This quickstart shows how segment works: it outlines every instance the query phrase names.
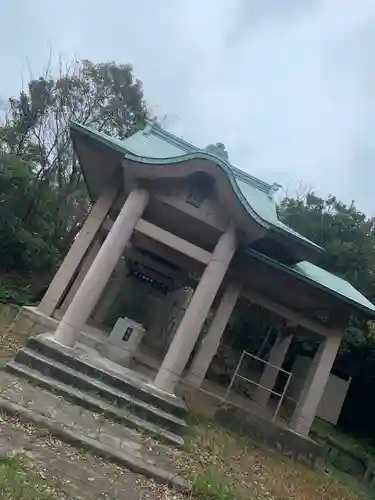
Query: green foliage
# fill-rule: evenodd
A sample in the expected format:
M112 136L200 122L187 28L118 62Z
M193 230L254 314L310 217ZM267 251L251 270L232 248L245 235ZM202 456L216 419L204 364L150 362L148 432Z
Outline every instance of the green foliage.
M331 196L325 200L310 192L303 199L284 198L279 207L279 216L283 222L326 249L318 258L317 264L335 274L347 280L369 297L375 297L375 219L366 217L366 215L356 209L354 203L348 206Z
M64 69L57 76L48 71L38 79L31 80L19 96L8 99L9 111L0 130L0 274L16 273L27 281L30 273L46 276L46 282L68 249L86 217L90 204L82 178L77 159L74 154L69 134L69 122L74 120L120 138L126 137L141 127L150 113L146 106L140 81L135 79L130 65L119 65L112 62L95 64L84 59ZM0 296L14 298L11 292L3 290ZM0 280L0 288L5 284Z
M349 281L373 302L375 298L375 219L366 217L363 213L357 210L354 204L346 205L331 196L324 200L311 192L301 199L284 198L279 207L279 216L286 224L327 249L318 257L317 264ZM375 391L375 338L369 332L369 325L358 318L353 318L345 333L336 364L353 378L340 421L353 431L362 432L367 436L375 438L373 423L375 412L375 407L369 403L369 395Z
M144 122L149 113L144 101L141 83L133 78L131 65L117 65L113 62L97 64L84 60L62 71L56 76L49 73L29 82L27 89L21 92L18 98L9 98L10 111L4 126L0 128L0 149L13 157L19 157L28 164L29 172L33 174L31 185L32 197L24 203L23 222L33 218L39 214L45 215L44 198L53 192L55 202L48 207L51 218L49 242L65 253L87 213L89 205L77 160L74 155L69 133L69 124L73 120L113 135L123 138L137 130Z
M301 199L285 198L281 203L279 209L280 218L287 224L302 234L323 246L326 250L318 258L317 264L331 272L346 279L370 298L375 297L375 219L366 217L362 212L358 211L353 203L348 206L331 196L324 200L311 192ZM341 360L352 375L356 372L373 348L373 343L367 334L367 325L354 317L347 331L341 349Z
M43 481L39 479L31 472L26 469L20 457L0 457L0 485L1 499L6 500L53 500L54 496L48 492L49 489L47 484Z
M21 272L33 270L38 271L53 268L57 261L58 251L49 241L53 220L50 208L56 200L56 196L53 190L46 191L40 201L41 210L33 217L25 220L24 216L29 204L33 200L35 188L35 177L29 165L19 157L4 152L0 153L0 260L2 269L17 269Z
M28 288L22 285L18 286L0 285L0 304L13 304L21 306L25 305L29 305L37 301L32 291L28 290Z
M192 490L195 497L202 500L235 500L237 497L233 488L228 483L224 481L222 475L215 469L209 470L201 471L194 476L192 483Z

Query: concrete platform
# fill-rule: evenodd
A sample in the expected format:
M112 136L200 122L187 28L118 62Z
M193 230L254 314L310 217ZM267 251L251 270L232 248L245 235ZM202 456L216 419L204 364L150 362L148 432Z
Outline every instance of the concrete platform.
M18 313L12 329L21 330L26 340L29 336L34 336L43 333L51 333L55 331L59 323L62 316L61 311L57 310L52 317L46 315L39 311L37 307L31 306L23 306ZM82 344L95 350L100 353L104 353L108 340L110 330L101 325L89 322L85 324L79 335L78 341ZM161 363L161 360L156 359L153 352L149 349L141 346L134 355L134 359L130 366L136 367L138 372L142 372L152 378L155 376Z
M124 466L133 472L143 474L160 483L165 483L180 491L187 491L191 488L189 482L181 476L175 466L175 456L178 452L151 439L146 437L141 433L109 420L100 414L92 412L67 401L62 397L32 385L26 381L0 370L0 409L25 421L31 421L39 427L46 429L64 441L92 450L96 454Z
M21 376L36 384L63 395L66 399L89 409L103 413L115 420L123 422L127 426L140 429L148 435L151 435L162 441L178 446L183 445L183 435L186 429L184 418L187 412L186 406L182 400L174 395L168 394L153 386L150 379L131 370L116 364L100 355L96 350L78 343L72 349L55 342L51 334L42 334L28 340L26 346L19 351L14 361L8 362L7 369Z
M134 370L120 366L103 357L100 353L109 334L91 325L85 325L78 344L73 348L68 348L53 341L50 333L29 338L25 349L21 351L15 361L9 364L10 369L37 384L64 395L64 397L84 407L107 415L116 421L121 421L127 426L142 430L147 435L155 436L160 440L177 446L182 445L185 424L183 420L187 412L187 408L182 398L165 393L152 385L158 364L150 354L141 350L133 364ZM244 433L256 436L278 450L308 463L313 463L320 452L320 446L312 440L299 435L289 429L285 420L278 418L272 422L273 409L257 408L251 400L232 393L229 400L224 400L225 389L208 381L204 382L202 389L191 387L186 393L186 382L182 380L178 392L189 399L189 406L200 413L207 408L211 417L217 417L220 422L237 430L242 429ZM43 331L54 331L60 319L44 316L36 308L23 308L18 327L26 328L25 337ZM70 369L74 371L77 386L72 385L72 375Z
M222 408L216 412L215 417L220 424L240 434L252 437L266 443L286 456L292 458L308 465L313 466L322 453L322 447L314 440L296 433L279 420L274 422L259 414L251 413L241 408L231 407L227 406Z

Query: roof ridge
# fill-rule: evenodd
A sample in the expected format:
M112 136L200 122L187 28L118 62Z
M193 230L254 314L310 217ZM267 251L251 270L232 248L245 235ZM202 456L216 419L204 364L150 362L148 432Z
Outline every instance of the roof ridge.
M270 184L234 166L230 165L233 172L236 177L258 189L267 194L271 197L282 185L275 183Z
M123 154L125 158L146 164L167 165L188 161L192 159L210 160L210 158L227 173L229 181L237 197L252 217L265 227L288 237L296 238L300 244L308 246L312 249L321 249L318 245L304 237L279 221L275 208L275 204L272 195L278 186L268 184L234 167L224 159L197 148L165 131L151 122L143 130L139 130L135 135L142 134L145 138L139 142L140 149L128 144L134 135L124 140L120 140L87 126L82 125L76 122L71 122L71 135L74 130L79 133L97 140ZM181 146L174 148L180 151L168 151L167 156L152 156L149 150L142 148L147 141L147 134L154 134L154 138L162 142L169 142L170 146L174 144ZM249 194L242 183L265 194L262 198Z
M205 151L205 149L199 148L170 132L166 130L156 123L152 121L147 121L147 125L142 132L146 135L153 134L182 149L188 152L201 151ZM282 185L275 183L270 184L232 165L229 160L225 160L230 167L236 177L265 193L271 197ZM212 153L211 153L212 156L218 156Z
M200 149L190 143L179 137L166 130L161 127L156 123L151 121L147 121L146 127L142 131L144 135L152 134L162 138L163 139L172 144L179 147L187 152L191 152L200 151Z

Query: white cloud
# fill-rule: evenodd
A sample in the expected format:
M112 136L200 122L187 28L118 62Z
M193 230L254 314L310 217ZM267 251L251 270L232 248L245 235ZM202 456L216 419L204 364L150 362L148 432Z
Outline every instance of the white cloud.
M234 163L255 175L290 186L302 182L317 189L324 194L331 192L349 201L354 198L362 208L374 213L372 184L375 180L375 142L373 128L375 109L375 2L371 0L285 0L211 0L171 1L87 0L52 3L42 0L27 3L19 1L9 2L2 15L3 23L0 39L4 52L0 93L3 98L18 91L23 77L27 80L28 60L35 75L46 62L51 45L55 54L61 53L68 58L74 53L86 58L133 63L136 73L144 83L146 96L159 115L168 115L168 125L171 130L202 146L214 141L224 142Z

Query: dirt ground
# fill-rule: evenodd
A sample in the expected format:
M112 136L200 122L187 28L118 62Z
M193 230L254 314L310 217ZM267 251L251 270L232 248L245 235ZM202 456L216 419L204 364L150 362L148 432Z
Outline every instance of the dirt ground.
M334 471L323 468L310 469L304 465L294 462L280 454L246 438L233 435L209 420L202 419L195 422L185 450L171 451L173 460L182 472L195 482L196 497L205 500L363 500L375 499L375 494L350 478L336 476ZM19 455L22 459L22 466L39 481L55 499L104 499L149 500L166 499L181 500L186 497L111 463L94 456L86 451L75 448L30 425L26 425L14 418L0 415L0 456ZM12 357L24 340L13 336L0 325L0 360L3 364Z
M196 497L206 500L257 500L358 500L375 498L370 492L352 492L349 485L342 484L329 473L320 469L312 470L300 464L295 463L275 452L257 444L231 435L209 423L195 427L196 434L188 441L186 450L177 452L173 450L173 457L180 470L196 481ZM0 420L0 455L19 455L25 468L35 475L51 494L52 498L65 499L102 499L151 500L166 499L181 500L186 497L154 482L100 458L94 456L85 450L75 448L32 426L2 414ZM228 489L223 493L222 484L228 485ZM213 484L218 489L209 494Z
M51 494L52 498L71 500L114 499L139 500L178 499L178 495L170 491L167 487L158 485L142 476L133 473L121 467L93 455L85 450L75 448L36 428L32 425L28 425L6 415L2 414L0 418L0 456L20 456L23 468L35 477L38 482ZM3 498L0 491L0 498Z
M213 476L231 485L236 494L236 500L255 499L292 500L348 500L371 499L375 498L375 492L372 492L347 476L338 478L332 475L332 471L318 465L313 469L289 459L278 452L270 449L252 440L229 433L224 429L213 422L200 421L195 427L194 437L187 443L187 451L182 458L193 475L206 474L211 471Z

